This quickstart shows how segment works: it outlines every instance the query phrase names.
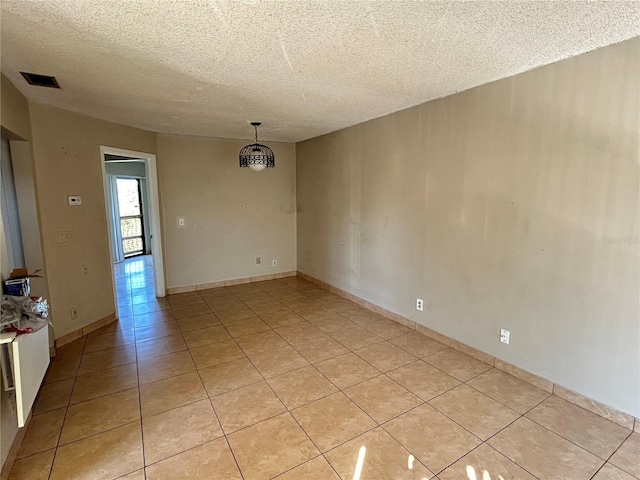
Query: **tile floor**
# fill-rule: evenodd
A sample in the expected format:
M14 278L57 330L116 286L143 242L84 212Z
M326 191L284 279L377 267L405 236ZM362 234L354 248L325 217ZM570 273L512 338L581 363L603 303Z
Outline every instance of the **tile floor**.
M561 479L630 480L640 478L640 436L615 424L319 288L297 277L155 298L149 256L129 260L117 268L120 321L62 348L49 369L11 479L241 479L252 480L411 479Z

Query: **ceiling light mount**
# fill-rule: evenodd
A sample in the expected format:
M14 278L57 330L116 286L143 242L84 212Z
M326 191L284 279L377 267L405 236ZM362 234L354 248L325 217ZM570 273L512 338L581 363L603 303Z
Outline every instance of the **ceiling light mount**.
M240 167L247 167L255 171L261 171L266 168L275 168L275 157L273 151L268 147L258 143L257 127L261 125L261 122L251 122L251 124L254 128L255 132L255 143L246 146L242 148L239 154L239 163Z

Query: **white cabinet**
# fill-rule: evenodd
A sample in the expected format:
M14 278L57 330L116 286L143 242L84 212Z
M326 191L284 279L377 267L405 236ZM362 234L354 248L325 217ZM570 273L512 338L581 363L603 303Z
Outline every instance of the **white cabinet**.
M0 343L7 345L10 352L8 362L3 362L3 369L10 365L16 396L18 426L23 427L32 407L47 370L50 361L49 350L49 340L48 325L33 333L16 336L12 334L1 334Z

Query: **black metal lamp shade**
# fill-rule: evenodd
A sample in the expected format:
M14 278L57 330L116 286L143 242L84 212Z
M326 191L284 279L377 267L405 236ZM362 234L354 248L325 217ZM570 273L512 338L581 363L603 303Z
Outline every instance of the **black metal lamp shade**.
M258 143L257 132L257 127L262 124L259 122L251 122L251 125L254 126L255 132L255 143L242 148L239 154L239 163L240 167L247 167L255 171L261 171L266 168L275 168L275 157L273 151L268 147Z
M254 144L248 145L242 148L239 154L239 163L240 167L248 167L253 170L260 171L266 168L275 168L275 157L273 152L269 147L256 143Z

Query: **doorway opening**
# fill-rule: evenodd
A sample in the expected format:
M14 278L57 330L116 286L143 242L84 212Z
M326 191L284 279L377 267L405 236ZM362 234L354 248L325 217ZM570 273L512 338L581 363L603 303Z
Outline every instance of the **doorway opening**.
M118 246L118 252L122 252L123 259L139 255L150 254L151 252L147 247L145 223L147 219L147 215L143 213L147 206L143 199L142 190L146 189L145 180L140 178L119 177L115 177L117 197L117 208L115 212L118 216L117 229L114 229L117 236ZM116 262L121 260L119 257Z
M131 315L137 303L147 303L152 301L153 297L165 297L165 291L161 240L156 159L156 155L102 146L101 150L105 200L107 219L115 301L119 317Z

